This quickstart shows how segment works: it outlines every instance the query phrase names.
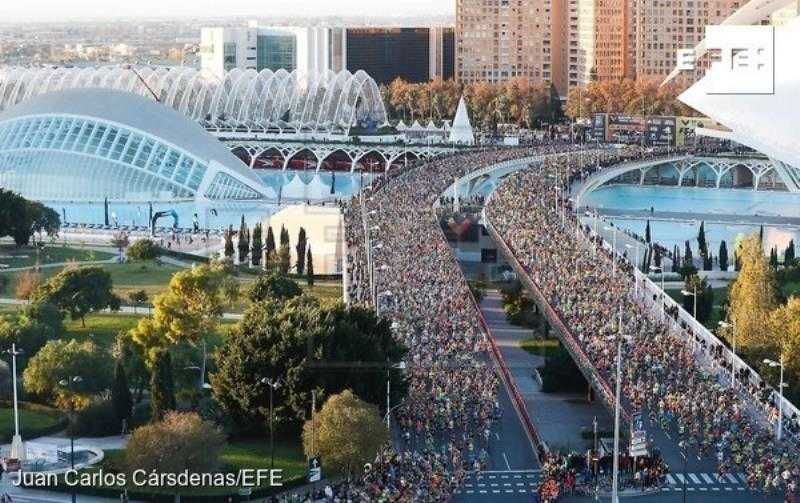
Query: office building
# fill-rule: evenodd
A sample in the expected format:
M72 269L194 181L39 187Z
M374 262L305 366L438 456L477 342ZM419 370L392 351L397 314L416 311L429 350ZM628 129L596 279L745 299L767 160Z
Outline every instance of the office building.
M425 82L437 77L450 80L454 75L454 29L441 27L377 28L347 28L346 33L346 68L352 72L363 70L371 76L380 84L388 84L396 78L401 78L409 82Z
M338 72L345 69L344 30L340 28L320 27L261 27L251 23L248 27L205 28L201 29L201 68L219 77L234 69L270 70L274 72L283 69L290 72L296 70L305 75L322 73L328 71Z

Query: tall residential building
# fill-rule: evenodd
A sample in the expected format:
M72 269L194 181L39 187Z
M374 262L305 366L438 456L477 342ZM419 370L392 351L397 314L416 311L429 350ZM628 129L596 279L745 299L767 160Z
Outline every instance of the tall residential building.
M456 79L464 83L483 81L497 82L516 77L523 77L535 81L551 81L553 60L552 50L553 12L553 2L559 2L564 0L457 0L456 13Z
M288 71L297 70L310 74L330 70L337 72L345 68L344 30L340 28L318 27L260 27L252 24L246 27L202 28L200 50L202 69L221 76L234 68L260 70L269 69L275 71L282 68Z
M675 68L678 49L693 48L705 38L705 26L718 24L741 7L747 0L670 0L666 1L640 0L632 0L633 32L632 41L632 52L636 78L645 79L657 79L666 77ZM697 75L703 75L711 62L709 57L699 59L696 68Z
M435 27L383 28L370 27L366 28L347 28L345 40L346 48L346 66L349 71L365 70L379 84L387 84L397 78L401 78L409 82L425 82L437 77L449 79L454 77L454 32L453 28Z

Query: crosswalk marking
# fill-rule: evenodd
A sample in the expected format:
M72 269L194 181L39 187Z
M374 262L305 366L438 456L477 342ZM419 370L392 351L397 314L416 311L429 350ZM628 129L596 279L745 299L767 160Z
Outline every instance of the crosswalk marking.
M707 474L705 473L701 473L700 475L707 484L713 484L714 482L711 477Z
M735 484L739 483L739 480L731 473L727 473L726 476L730 481L730 482Z
M696 484L701 484L701 482L699 478L693 473L689 473L688 475L692 482Z

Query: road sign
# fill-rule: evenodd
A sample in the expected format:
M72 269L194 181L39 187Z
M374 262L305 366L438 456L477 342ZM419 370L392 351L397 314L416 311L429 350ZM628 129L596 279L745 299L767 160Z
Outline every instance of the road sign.
M632 432L630 448L630 456L635 457L640 457L648 455L647 446L647 435L645 431L641 430L637 430Z
M317 482L321 480L322 467L320 462L319 457L311 457L308 462L308 482L310 483Z

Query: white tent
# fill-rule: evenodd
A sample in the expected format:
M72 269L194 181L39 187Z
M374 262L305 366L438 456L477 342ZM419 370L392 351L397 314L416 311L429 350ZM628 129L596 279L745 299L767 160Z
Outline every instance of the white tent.
M464 97L462 96L460 100L454 120L450 130L449 141L453 143L467 144L472 145L475 141L473 131L468 114Z

